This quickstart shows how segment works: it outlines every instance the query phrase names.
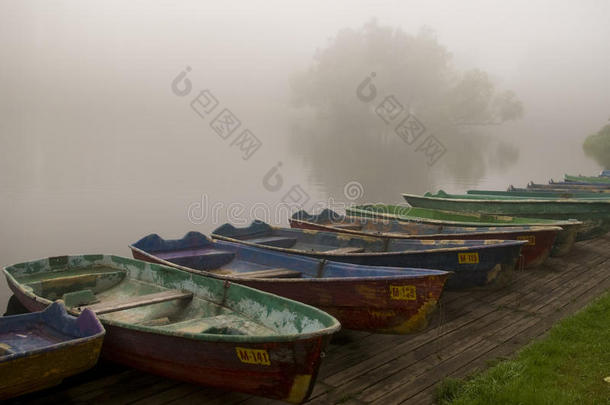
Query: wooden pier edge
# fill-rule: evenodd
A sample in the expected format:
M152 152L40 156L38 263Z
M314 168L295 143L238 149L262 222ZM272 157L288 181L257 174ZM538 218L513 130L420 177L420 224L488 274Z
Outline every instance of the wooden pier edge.
M462 377L484 368L495 359L510 356L524 345L542 336L559 320L577 311L610 288L610 235L590 241L577 243L572 253L566 257L550 259L540 268L516 272L510 284L502 288L474 290L444 293L439 310L426 331L412 335L385 335L346 331L335 338L328 349L314 390L307 404L432 404L435 385L445 377ZM14 403L42 404L63 402L78 403L93 402L97 404L172 404L196 402L200 404L238 404L242 405L277 404L281 402L172 381L142 372L102 362L92 371L67 379L60 386L15 399Z

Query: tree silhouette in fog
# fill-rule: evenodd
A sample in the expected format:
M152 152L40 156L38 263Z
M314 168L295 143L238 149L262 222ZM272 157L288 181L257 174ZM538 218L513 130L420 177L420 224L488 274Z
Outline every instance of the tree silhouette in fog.
M295 126L291 143L295 153L305 158L314 182L325 186L330 193L337 193L346 181L357 180L365 186L364 201L381 200L400 201L399 191L423 191L432 176L450 176L477 179L483 176L488 165L504 169L518 160L518 150L506 142L493 140L484 135L504 122L520 118L524 112L521 103L513 92L498 90L488 74L478 69L460 71L452 65L452 55L437 40L432 30L424 27L416 36L395 28L380 26L373 20L359 29L342 29L324 48L317 51L310 69L295 75L291 83L294 106L303 110L304 118ZM419 143L431 134L447 149L431 171L425 154L417 151ZM409 115L414 116L426 132L411 144L396 134L397 123ZM380 104L391 95L396 102L393 106L403 112L393 121L381 119ZM369 86L366 98L356 94Z
M610 124L607 124L595 134L593 134L587 137L583 145L583 149L586 155L592 158L605 169L610 169Z

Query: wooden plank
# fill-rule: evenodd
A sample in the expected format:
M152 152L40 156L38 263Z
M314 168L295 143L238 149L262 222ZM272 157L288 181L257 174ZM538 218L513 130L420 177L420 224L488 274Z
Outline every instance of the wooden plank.
M175 290L169 290L167 291L139 296L131 299L119 301L103 302L85 307L95 312L97 315L130 309L142 306L155 304L173 300L192 299L194 293Z
M329 254L341 255L346 254L359 253L364 252L364 248L356 247L345 247L343 248L339 248L325 251L322 253Z
M309 404L340 403L358 405L368 403L390 404L395 403L428 403L432 400L436 383L446 376L461 376L486 367L490 359L510 355L529 341L542 335L558 320L582 307L610 287L610 252L607 248L610 236L577 243L570 256L559 258L550 258L539 268L515 272L515 276L504 289L474 289L466 291L445 293L439 303L439 309L428 330L414 335L382 335L363 332L346 331L335 337L326 351L326 356ZM278 401L175 382L135 371L122 375L112 375L75 385L63 385L28 398L28 402L41 403L55 402L146 403L156 404L196 402L206 404L276 405Z
M454 365L460 368L466 363L473 358L479 358L483 355L488 358L487 353L492 350L481 351L478 347L475 352L471 353L467 351L459 355L459 361L453 359L443 363L426 373L420 378L399 385L399 388L388 394L386 389L382 391L383 396L378 398L377 402L386 404L399 403L407 399L434 384L439 380L447 375ZM499 333L493 335L491 340L487 339L483 346L492 349L496 346L500 345L496 342L504 342L516 335L520 335L522 331L540 322L541 318L523 315L522 319L518 322L501 329ZM548 298L555 299L555 294ZM372 399L365 397L363 399L367 400Z
M405 342L391 346L382 342L377 342L368 350L361 346L354 354L355 358L355 368L350 368L351 359L347 359L348 365L345 358L337 365L338 373L330 380L324 377L330 367L328 366L321 372L321 376L328 383L332 385L332 381L344 381L348 376L348 372L357 373L366 371L379 365L379 361L384 361L387 359L391 359L398 353L402 353L403 348L406 348L410 338L413 343L419 340L424 344L439 337L440 333L445 334L456 328L462 328L470 322L478 321L484 316L493 311L498 307L512 301L521 294L519 290L511 292L509 288L495 292L497 303L491 303L483 307L473 299L472 303L473 312L464 318L457 318L442 325L444 330L436 329L431 329L415 337L404 337ZM548 282L548 280L560 275L562 273L548 273L538 279L537 283L528 283L535 290L537 286ZM386 351L386 347L394 347L391 352ZM378 351L380 355L376 356L374 350ZM505 297L499 300L498 295ZM415 349L418 346L410 346Z
M335 224L332 223L328 224L322 224L324 225L328 225L339 229L354 230L359 230L363 227L361 225L350 223L339 223Z
M197 385L187 384L183 383L152 395L138 400L138 401L133 402L133 405L162 405L177 400L179 400L194 393L201 391L203 387Z
M302 273L298 271L282 268L274 268L270 269L249 272L235 273L229 274L229 275L241 278L301 278Z

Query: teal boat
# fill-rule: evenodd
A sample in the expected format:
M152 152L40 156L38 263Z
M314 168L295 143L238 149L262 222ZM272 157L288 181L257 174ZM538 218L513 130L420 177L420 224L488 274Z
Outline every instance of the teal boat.
M350 207L346 209L347 215L374 218L433 224L448 226L488 227L492 230L496 227L543 226L558 226L563 229L558 234L551 253L552 256L561 256L567 254L572 248L576 239L576 235L583 223L575 220L567 221L538 218L526 218L480 213L470 213L412 207L395 205L375 204L369 204Z
M568 198L573 199L610 199L610 194L596 192L578 191L562 190L558 192L556 191L531 190L527 189L518 190L510 187L508 191L490 190L468 190L466 194L473 195L494 196L516 198L524 198L529 199L533 198L556 199L564 199Z
M327 313L304 304L234 283L161 265L115 256L99 254L55 257L12 265L4 269L9 287L24 306L31 311L42 310L58 298L62 298L70 313L77 314L86 308L96 313L108 333L103 343L102 354L106 359L173 379L298 403L305 401L313 388L324 350L332 334L340 330L339 322Z
M555 182L551 180L548 184L539 184L531 182L527 184L527 189L533 189L537 190L542 189L553 189L558 191L571 190L577 191L596 192L610 192L610 184L596 183L586 183L564 182Z
M564 179L567 182L585 183L604 184L610 184L610 177L604 176L591 176L571 175L565 174Z
M576 219L584 223L576 236L577 241L586 240L601 236L610 231L610 200L598 199L558 199L536 198L513 198L506 196L455 194L448 194L441 190L436 194L427 193L423 195L402 194L410 206L416 207L465 212L540 218L561 220Z
M542 185L533 183L529 183L526 188L515 187L511 184L508 188L507 191L535 193L540 192L547 192L561 194L569 194L574 192L579 193L587 193L599 195L607 194L610 199L610 189L606 188L591 187L585 186L577 186L569 187L565 185L571 183L562 183L554 188L552 184Z

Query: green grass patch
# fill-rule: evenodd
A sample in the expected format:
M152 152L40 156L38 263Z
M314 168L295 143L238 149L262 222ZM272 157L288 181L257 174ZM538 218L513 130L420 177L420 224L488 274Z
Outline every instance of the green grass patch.
M532 343L521 350L513 360L501 361L486 371L471 376L464 380L448 378L440 383L436 391L436 400L440 405L512 404L587 405L610 404L610 383L603 380L610 375L610 294L608 292L577 314L563 320L553 327L545 339Z

